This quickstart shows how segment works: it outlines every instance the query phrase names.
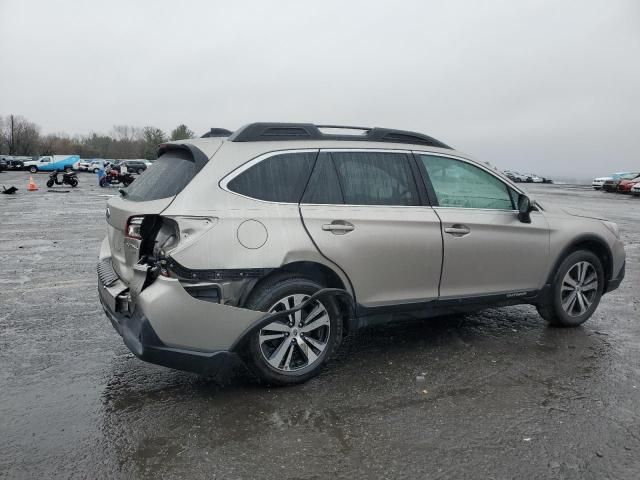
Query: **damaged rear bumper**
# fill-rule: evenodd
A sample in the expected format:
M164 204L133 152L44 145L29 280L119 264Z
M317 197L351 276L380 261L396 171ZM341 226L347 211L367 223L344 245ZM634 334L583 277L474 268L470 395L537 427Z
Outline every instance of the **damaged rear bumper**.
M236 361L235 347L248 331L253 331L253 326L269 315L259 312L206 301L195 298L186 292L178 280L159 276L151 285L144 285L144 278L138 283L135 278L128 287L115 273L110 265L110 258L103 258L98 265L98 285L100 301L107 316L131 352L144 361L176 369L209 375L213 375L226 363ZM142 275L146 275L146 269L141 267Z
M107 316L131 352L144 361L176 369L213 376L225 363L237 361L238 353L244 346L244 342L260 329L279 318L288 316L304 308L311 302L322 297L343 297L349 305L353 305L352 297L343 289L327 288L319 291L294 308L276 313L268 313L240 308L198 299L187 293L177 279L159 276L148 285L149 266L136 265L133 279L128 286L119 278L111 266L111 257L105 257L98 263L98 285L100 301Z

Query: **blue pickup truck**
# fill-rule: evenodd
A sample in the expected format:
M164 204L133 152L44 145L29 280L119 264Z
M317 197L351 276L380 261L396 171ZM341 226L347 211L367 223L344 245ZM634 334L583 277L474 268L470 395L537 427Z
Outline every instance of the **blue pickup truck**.
M24 162L24 169L28 170L32 173L35 173L39 171L65 171L69 172L73 169L73 165L80 160L79 155L54 155L50 156L43 156L36 160L28 161Z

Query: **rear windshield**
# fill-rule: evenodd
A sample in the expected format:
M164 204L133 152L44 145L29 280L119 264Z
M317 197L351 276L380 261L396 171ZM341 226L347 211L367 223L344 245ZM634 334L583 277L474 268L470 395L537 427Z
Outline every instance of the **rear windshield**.
M191 180L197 172L194 160L189 152L178 150L174 150L161 155L155 162L126 189L127 194L125 198L132 201L148 201L171 197L177 195Z

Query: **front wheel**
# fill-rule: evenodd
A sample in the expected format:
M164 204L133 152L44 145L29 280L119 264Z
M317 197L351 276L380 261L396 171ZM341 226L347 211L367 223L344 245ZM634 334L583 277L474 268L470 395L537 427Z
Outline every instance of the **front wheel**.
M33 173L37 173L38 169L36 166L30 166L29 169L30 172Z
M47 187L49 188L53 187L54 183L54 181L50 179L46 183Z
M538 306L538 312L551 326L566 327L575 327L580 325L590 318L598 306L604 287L604 270L600 259L591 251L579 250L568 255L560 265L553 279L551 299L549 303Z
M78 184L78 180L74 178L72 178L69 182L72 188L75 188Z
M99 181L99 186L101 187L105 187L109 184L108 183L105 177L101 177Z
M290 385L302 383L319 374L326 363L340 345L342 338L342 318L334 301L329 298L322 298L312 302L301 310L286 317L280 317L253 334L248 340L249 344L246 353L248 366L263 382L273 385ZM247 303L246 308L273 313L292 309L305 301L323 287L312 280L293 275L282 275L258 287Z

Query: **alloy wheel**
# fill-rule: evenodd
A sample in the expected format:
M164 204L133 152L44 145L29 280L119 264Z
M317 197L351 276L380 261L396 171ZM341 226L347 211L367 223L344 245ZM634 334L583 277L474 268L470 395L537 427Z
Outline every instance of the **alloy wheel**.
M597 295L598 287L598 276L595 267L590 263L586 261L580 261L572 266L566 273L561 286L561 302L563 310L570 316L575 317L580 316L587 312L593 303Z
M284 318L277 320L261 329L258 339L261 353L270 366L279 371L289 372L303 369L317 363L328 345L330 334L330 317L327 309L320 301L316 300L298 311ZM280 299L269 309L269 313L275 313L294 308L308 299L310 295L294 294Z

